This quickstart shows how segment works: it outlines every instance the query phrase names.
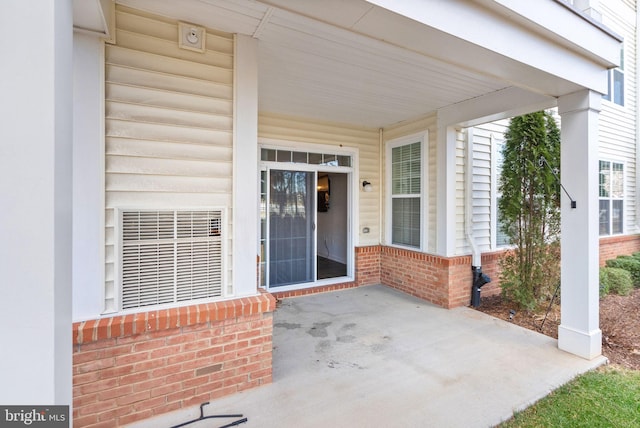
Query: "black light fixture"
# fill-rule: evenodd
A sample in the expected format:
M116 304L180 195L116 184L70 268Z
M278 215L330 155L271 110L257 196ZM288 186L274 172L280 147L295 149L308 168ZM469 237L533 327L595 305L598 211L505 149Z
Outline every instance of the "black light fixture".
M363 191L366 192L371 192L373 191L373 187L371 183L370 182L365 180L365 181L362 182Z

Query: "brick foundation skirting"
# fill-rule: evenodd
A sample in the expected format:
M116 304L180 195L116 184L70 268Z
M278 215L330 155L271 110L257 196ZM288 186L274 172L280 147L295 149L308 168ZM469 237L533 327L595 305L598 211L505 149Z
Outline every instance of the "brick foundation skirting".
M472 278L471 259L469 255L448 258L399 248L377 245L355 248L355 281L272 293L277 299L334 291L368 285L383 284L446 308L470 305ZM482 290L483 295L492 295L500 292L499 283L499 268L498 263L503 251L482 254L483 272L491 277L492 282L484 286Z
M381 283L445 308L468 305L470 301L470 294L472 277L471 262L471 256L449 257L444 257L391 247L383 247L381 258Z
M470 301L472 280L472 260L470 255L451 257L445 257L392 247L377 245L355 248L355 281L275 294L278 298L291 297L321 292L333 291L348 288L380 283L446 308L469 305ZM625 254L631 254L640 250L640 234L600 238L600 266L604 265L607 260ZM491 282L483 286L481 291L482 297L500 294L500 259L504 256L505 250L481 254L482 271L491 278Z
M622 235L624 236L600 237L599 254L599 260L600 266L604 266L607 260L615 258L620 255L628 255L640 251L640 235Z
M210 400L272 382L272 340L273 324L272 313L275 309L275 298L266 292L261 295L227 301L196 305L75 323L73 327L73 418L75 427L116 427L171 411L194 406Z

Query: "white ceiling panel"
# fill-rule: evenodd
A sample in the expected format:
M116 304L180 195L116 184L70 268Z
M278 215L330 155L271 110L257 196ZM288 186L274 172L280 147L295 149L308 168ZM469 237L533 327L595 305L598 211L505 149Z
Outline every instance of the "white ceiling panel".
M451 66L429 57L345 30L277 9L260 35L260 83L260 110L283 114L295 112L313 118L372 127L380 127L426 114L444 106L504 88L506 83L472 73L463 69L454 70Z
M227 32L251 35L259 39L259 108L261 112L288 115L376 128L411 119L515 86L545 96L556 96L578 90L580 86L441 31L362 0L184 0L179 2L170 0L119 0L121 4ZM439 8L444 4L434 0L424 3ZM481 10L477 5L468 9Z

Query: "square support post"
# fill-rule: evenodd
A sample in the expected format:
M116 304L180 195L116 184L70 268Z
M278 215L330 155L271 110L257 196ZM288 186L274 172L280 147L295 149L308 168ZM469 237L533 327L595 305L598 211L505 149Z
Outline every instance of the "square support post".
M0 70L0 109L4 122L0 130L0 192L3 208L0 213L0 271L2 275L2 298L0 302L0 336L3 342L3 350L0 354L0 402L4 405L70 405L72 398L71 284L72 278L72 216L73 12L71 0L43 0L36 2L9 0L2 2L0 21L0 55L2 59Z
M559 98L558 109L561 116L561 175L564 186L577 203L576 208L571 208L571 204L566 195L562 195L561 210L561 322L558 333L558 345L560 349L587 359L592 359L600 355L602 335L599 326L599 271L598 194L598 121L601 93L585 90Z
M257 274L256 257L258 253L259 215L258 198L259 194L258 155L257 143L258 129L258 40L247 35L235 35L234 72L234 135L233 158L233 280L234 294L238 297L255 295L257 291Z
M454 127L442 125L440 122L437 129L437 147L436 151L437 161L436 181L437 189L437 195L436 218L437 226L436 241L436 253L441 256L450 257L455 254L456 222L450 220L455 218L456 206L456 132Z

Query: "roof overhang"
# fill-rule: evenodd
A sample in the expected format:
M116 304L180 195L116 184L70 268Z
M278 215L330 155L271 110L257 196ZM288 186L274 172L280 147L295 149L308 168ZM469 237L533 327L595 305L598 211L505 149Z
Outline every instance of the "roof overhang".
M507 99L491 104L497 107L515 103L506 98L519 93L519 99L532 101L531 105L511 106L510 112L555 105L556 98L585 88L605 92L607 69L616 66L621 39L559 0L539 0L532 2L517 0L322 0L182 0L118 0L122 4L157 14L232 33L249 35L259 40L259 108L261 112L304 117L312 119L378 128L446 109L477 105L476 99ZM98 5L104 18L110 0L75 0L76 27L96 27L99 22ZM497 117L498 112L491 112L484 108L486 117ZM91 19L83 15L88 6Z
M115 32L115 21L114 6L115 4L113 0L73 0L73 13L74 31L96 35L107 39L111 39Z

